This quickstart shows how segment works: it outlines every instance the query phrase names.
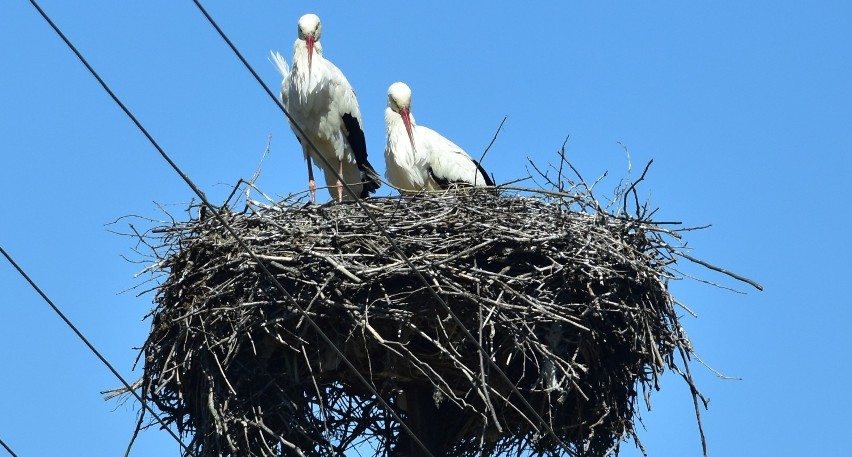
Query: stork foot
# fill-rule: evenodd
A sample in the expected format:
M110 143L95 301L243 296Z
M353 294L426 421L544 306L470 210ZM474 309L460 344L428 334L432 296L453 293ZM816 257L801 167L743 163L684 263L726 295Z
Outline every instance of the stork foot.
M337 182L337 186L339 201L342 202L343 200L343 186L342 182L338 180Z
M309 185L309 189L311 196L311 202L316 205L316 186L315 182L312 178L308 183Z

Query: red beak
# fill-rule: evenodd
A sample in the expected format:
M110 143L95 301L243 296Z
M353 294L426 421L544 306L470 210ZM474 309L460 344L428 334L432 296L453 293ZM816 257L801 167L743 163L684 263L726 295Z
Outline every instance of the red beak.
M416 151L415 143L411 124L410 119L410 112L409 108L400 108L400 114L404 123L408 135L412 146L412 150Z
M308 56L309 68L309 75L311 74L312 58L315 39L312 35L307 35L306 38Z

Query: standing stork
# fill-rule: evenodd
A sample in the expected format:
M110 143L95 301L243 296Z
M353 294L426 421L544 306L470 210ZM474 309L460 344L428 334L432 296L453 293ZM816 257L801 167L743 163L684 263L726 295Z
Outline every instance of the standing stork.
M342 72L332 63L324 58L320 40L322 28L319 16L307 13L298 20L298 37L295 41L292 72L284 59L278 52L272 52L272 59L283 78L281 93L282 102L294 120L304 131L304 137L294 125L290 125L301 145L307 162L309 183L312 201L316 201L315 191L316 187L312 169L312 158L323 171L331 196L342 201L349 196L343 192L343 181L362 199L379 189L380 183L377 174L367 159L366 141L362 128L362 120L354 90ZM310 145L311 141L325 160L316 157L317 153ZM344 181L335 178L333 168Z
M493 182L481 165L467 154L463 149L433 130L417 124L411 112L411 89L400 81L389 86L387 106L385 113L387 133L387 142L385 150L386 176L391 184L405 191L436 190L446 189L451 183L461 183L476 186L494 186Z

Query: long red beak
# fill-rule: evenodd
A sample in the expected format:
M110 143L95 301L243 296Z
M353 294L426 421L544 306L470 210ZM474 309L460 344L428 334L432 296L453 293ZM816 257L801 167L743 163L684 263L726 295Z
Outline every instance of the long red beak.
M410 108L401 108L400 113L409 137L413 152L416 151L415 143L411 124L410 119Z
M309 68L309 75L311 74L312 60L313 50L315 39L313 36L309 35L306 38L308 56Z

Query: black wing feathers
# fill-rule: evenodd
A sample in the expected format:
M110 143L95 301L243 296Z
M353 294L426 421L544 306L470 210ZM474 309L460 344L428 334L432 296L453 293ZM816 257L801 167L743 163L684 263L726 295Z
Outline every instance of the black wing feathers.
M365 198L376 191L380 186L378 175L367 159L367 152L365 136L358 120L349 113L345 113L342 117L343 122L347 135L347 140L354 153L357 165L361 173L362 187L361 198Z
M490 186L494 186L494 182L493 181L487 172L478 161L472 159L473 162L483 176L485 185Z
M452 182L447 179L442 177L437 176L434 172L434 171L430 166L429 171L429 173L432 178L438 185L441 189L447 189L451 183Z
M430 166L429 173L433 180L443 189L447 189L452 183L459 184L472 184L461 180L455 181L451 181L445 178L437 176L434 171ZM471 159L471 161L475 164L477 168L484 178L484 184L488 186L494 186L493 180L490 177L485 169L481 165L478 161Z

